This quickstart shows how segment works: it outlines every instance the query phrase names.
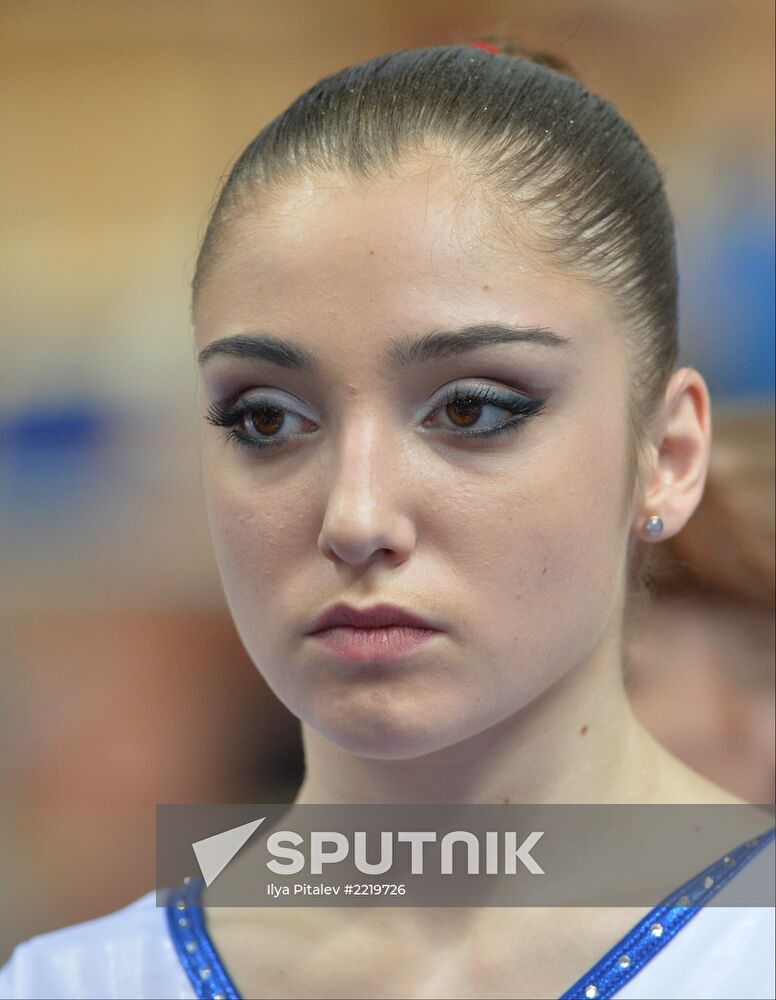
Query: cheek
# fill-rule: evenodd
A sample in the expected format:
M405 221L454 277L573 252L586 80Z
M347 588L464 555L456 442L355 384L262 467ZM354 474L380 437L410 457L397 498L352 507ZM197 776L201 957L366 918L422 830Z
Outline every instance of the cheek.
M459 505L450 501L441 513L437 529L456 540L450 554L450 577L464 580L476 611L467 618L475 626L492 662L518 667L519 683L546 683L587 656L619 608L623 588L627 530L623 520L626 441L624 420L615 413L586 413L560 430L555 426L523 450L484 485L478 484L480 505L468 504L465 518Z
M239 632L251 651L262 636L270 636L287 628L282 603L282 582L297 563L295 553L315 551L317 537L312 529L309 513L309 492L297 481L273 477L249 460L221 454L228 446L203 446L203 481L206 504L214 551L227 599Z
M268 510L266 504L253 498L231 493L223 488L212 493L209 501L210 521L216 555L230 592L243 587L264 591L266 583L277 570L288 538L283 511Z

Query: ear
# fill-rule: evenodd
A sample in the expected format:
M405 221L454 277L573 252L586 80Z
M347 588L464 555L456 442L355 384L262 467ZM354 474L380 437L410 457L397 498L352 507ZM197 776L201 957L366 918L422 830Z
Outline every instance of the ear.
M666 389L663 403L652 425L646 472L641 479L642 487L636 501L632 530L641 538L648 541L661 540L677 534L691 517L700 502L705 485L709 461L711 437L711 407L708 389L701 374L692 368L681 368L672 374ZM648 518L655 516L662 520L664 530L652 535L645 527Z

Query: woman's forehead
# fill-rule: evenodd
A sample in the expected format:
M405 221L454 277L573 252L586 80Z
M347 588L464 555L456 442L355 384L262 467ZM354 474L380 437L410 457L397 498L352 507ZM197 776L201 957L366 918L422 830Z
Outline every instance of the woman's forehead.
M291 185L269 191L244 205L242 214L230 222L223 238L238 252L268 257L283 268L320 262L332 254L364 258L378 256L380 266L400 270L433 268L441 273L448 268L485 266L535 272L547 270L547 259L529 249L529 228L514 227L514 255L495 250L493 236L499 224L488 200L458 174L433 166L409 171L403 175L354 180L335 174L303 178Z
M416 171L405 176L355 183L339 175L312 178L267 194L227 222L195 302L193 315L199 347L218 335L219 330L261 321L265 325L306 325L328 313L344 323L382 320L426 327L481 320L515 313L513 321L581 330L612 322L605 297L590 283L547 268L545 261L515 234L515 249L493 249L485 238L488 227L496 224L482 199L467 195L457 177L438 170Z

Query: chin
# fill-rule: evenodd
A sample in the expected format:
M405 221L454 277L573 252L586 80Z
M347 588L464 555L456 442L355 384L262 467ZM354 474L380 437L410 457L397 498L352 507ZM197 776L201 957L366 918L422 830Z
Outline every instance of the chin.
M409 760L421 757L445 746L444 741L436 741L425 734L410 738L403 734L392 736L385 734L377 737L364 734L363 739L355 738L353 733L342 734L323 731L325 736L344 750L361 757L377 760Z
M482 727L474 720L466 717L466 709L461 703L457 713L449 703L445 707L437 701L430 710L428 700L394 699L374 696L354 699L338 699L335 705L322 706L306 721L322 735L346 751L366 758L390 760L408 760L426 755L445 748L467 738Z

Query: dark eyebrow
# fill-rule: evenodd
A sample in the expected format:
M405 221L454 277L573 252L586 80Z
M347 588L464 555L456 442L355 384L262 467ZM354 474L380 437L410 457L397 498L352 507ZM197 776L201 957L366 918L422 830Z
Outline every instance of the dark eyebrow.
M388 354L394 367L399 368L456 355L480 347L513 342L531 343L549 347L566 346L570 340L546 328L530 327L521 327L499 324L476 324L455 330L431 332L416 339L407 337L393 342Z
M570 340L546 328L530 327L518 327L500 324L476 324L455 330L433 331L418 338L407 337L391 342L388 351L388 359L393 368L399 369L452 356L484 346L514 342L530 343L552 348L567 345ZM218 340L206 346L198 355L200 366L214 355L231 355L252 360L267 361L286 368L313 373L320 367L314 356L296 344L264 333L258 334L240 334Z
M198 355L198 361L201 366L211 357L217 355L229 355L259 361L268 361L283 367L314 373L319 367L313 356L298 346L289 341L282 340L270 334L240 334L217 340L203 348Z

